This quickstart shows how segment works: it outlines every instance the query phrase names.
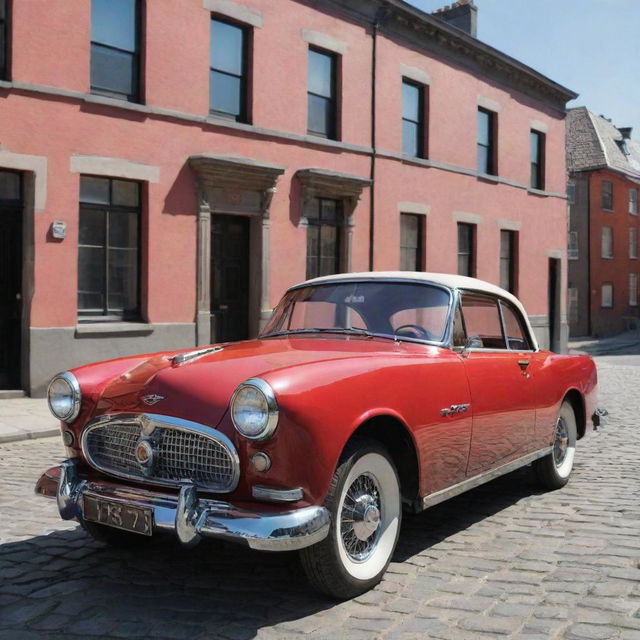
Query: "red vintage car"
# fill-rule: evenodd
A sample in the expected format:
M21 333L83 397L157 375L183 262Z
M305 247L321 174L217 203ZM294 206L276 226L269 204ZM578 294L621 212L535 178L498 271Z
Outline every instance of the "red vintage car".
M178 352L135 356L84 366L54 377L48 390L50 410L62 421L62 436L70 459L42 474L35 491L56 499L62 519L76 519L95 538L116 545L144 544L152 536L170 531L188 546L205 536L236 542L261 550L300 550L302 565L315 588L336 597L349 598L378 584L394 552L403 511L417 512L529 463L549 490L565 486L572 470L577 442L598 424L596 368L589 356L561 355L539 349L522 305L510 293L480 280L443 274L383 272L327 276L288 289L259 339Z

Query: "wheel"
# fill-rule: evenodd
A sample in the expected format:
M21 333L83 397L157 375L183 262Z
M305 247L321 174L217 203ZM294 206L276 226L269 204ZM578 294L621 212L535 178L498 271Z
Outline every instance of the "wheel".
M150 539L149 536L143 535L122 530L112 527L78 518L78 521L83 529L95 540L117 548L135 548L147 545L155 536Z
M577 435L577 425L574 411L570 402L565 400L561 406L556 423L553 449L550 454L534 462L533 466L539 480L547 489L552 490L558 489L566 485L572 471L575 454Z
M301 561L309 581L315 589L333 597L345 599L354 597L370 589L380 581L389 563L397 542L401 519L401 504L399 480L391 458L384 448L374 441L355 437L345 448L333 477L325 504L331 514L331 526L327 538L313 546L301 550Z

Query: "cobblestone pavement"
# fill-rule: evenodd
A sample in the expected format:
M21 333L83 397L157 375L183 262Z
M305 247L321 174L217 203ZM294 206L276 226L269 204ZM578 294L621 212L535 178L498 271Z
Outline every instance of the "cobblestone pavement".
M0 445L0 637L14 640L51 637L88 638L290 638L306 634L312 638L456 639L469 640L495 638L640 640L640 393L640 355L635 360L607 358L600 368L602 399L611 414L607 429L580 443L574 475L565 490L540 494L528 470L521 470L404 521L398 549L385 579L376 589L355 600L337 604L308 590L295 554L277 555L246 551L228 545L204 543L190 552L168 543L135 552L117 552L92 541L74 524L59 521L54 502L34 497L31 490L39 472L63 456L58 438Z

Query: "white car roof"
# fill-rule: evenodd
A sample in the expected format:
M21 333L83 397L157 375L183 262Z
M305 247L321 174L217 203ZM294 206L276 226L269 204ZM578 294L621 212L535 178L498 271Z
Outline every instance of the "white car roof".
M511 293L491 283L478 279L455 274L405 271L374 271L372 272L357 272L337 274L310 279L296 286L296 287L310 284L314 285L345 280L372 280L391 279L414 280L422 282L439 284L452 289L466 289L500 296L508 300L519 309L522 314L535 350L539 350L536 337L532 330L526 311L518 299Z

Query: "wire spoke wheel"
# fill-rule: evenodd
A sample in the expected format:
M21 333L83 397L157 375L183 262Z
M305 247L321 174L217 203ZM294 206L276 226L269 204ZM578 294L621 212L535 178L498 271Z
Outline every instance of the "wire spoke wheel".
M379 539L381 514L380 491L375 479L371 474L366 473L357 477L347 491L342 509L340 522L342 543L348 556L355 562L363 562L373 553Z
M561 414L558 418L556 425L555 438L553 448L553 452L554 462L557 467L561 466L566 458L569 447L569 433L566 421Z

